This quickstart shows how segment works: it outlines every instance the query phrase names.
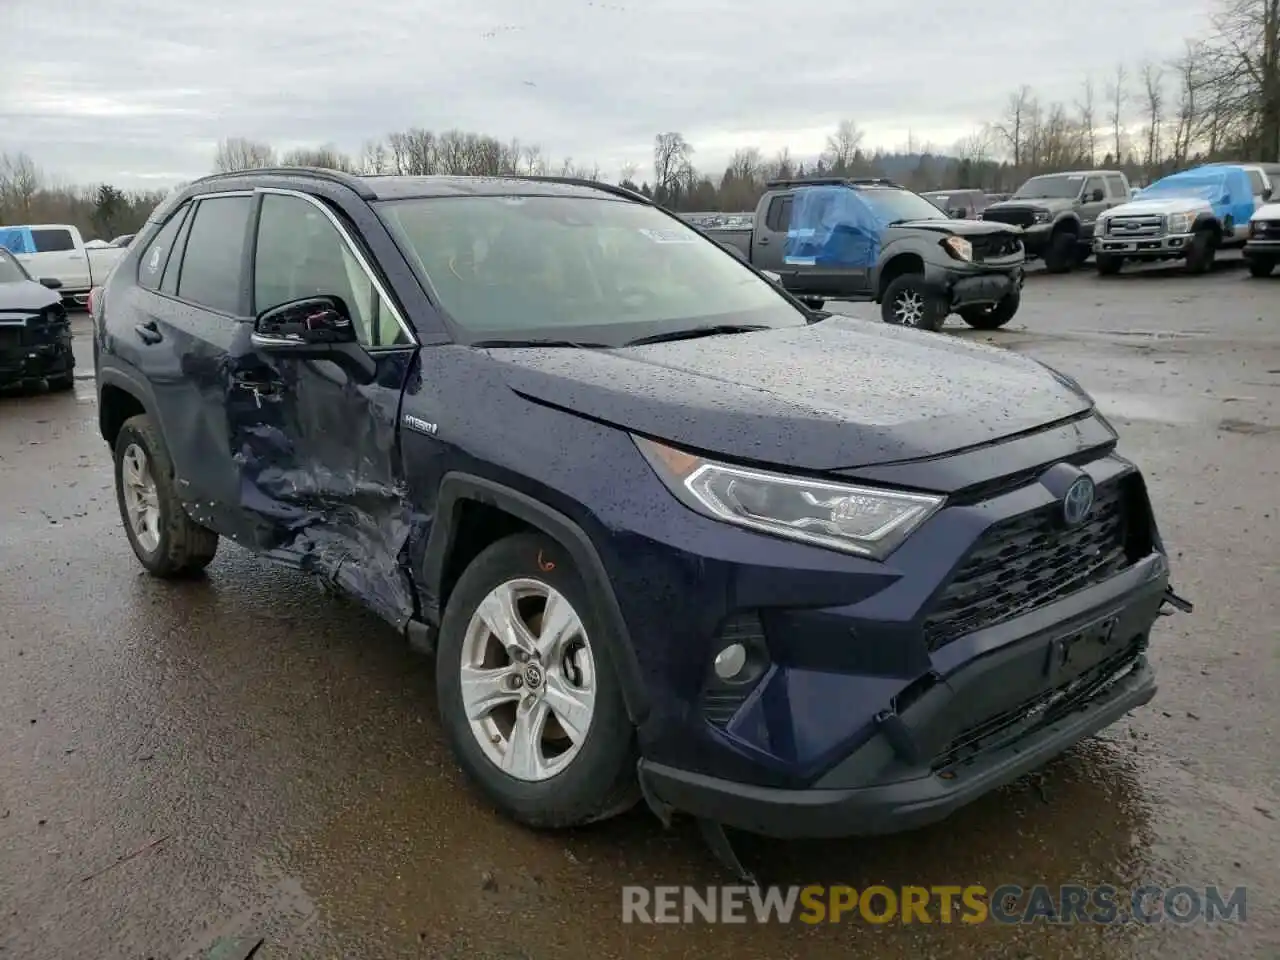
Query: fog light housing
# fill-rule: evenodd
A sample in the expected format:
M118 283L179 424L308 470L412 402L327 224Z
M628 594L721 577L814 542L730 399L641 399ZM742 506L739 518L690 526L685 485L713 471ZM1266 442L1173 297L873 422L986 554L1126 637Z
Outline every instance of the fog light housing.
M746 648L740 643L731 643L720 650L715 657L713 663L714 672L719 679L725 681L731 681L746 668L748 655Z
M703 714L710 722L722 728L727 727L740 708L770 670L771 661L759 615L756 611L740 611L730 615L722 622L710 647L702 698Z

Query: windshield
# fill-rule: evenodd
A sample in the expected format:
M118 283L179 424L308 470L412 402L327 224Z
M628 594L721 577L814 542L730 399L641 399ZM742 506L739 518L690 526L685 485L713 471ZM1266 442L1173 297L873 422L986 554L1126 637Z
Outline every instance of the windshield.
M379 214L450 317L472 339L562 339L618 346L637 337L726 323L772 326L802 326L811 319L719 245L653 206L626 201L585 197L490 196L397 200L377 204Z
M24 282L29 279L22 265L5 250L0 249L0 283Z
M909 220L948 219L940 209L923 197L904 189L888 187L859 187L857 193L868 204L878 219L885 223Z
M1139 191L1137 198L1166 197L1197 199L1211 202L1216 201L1221 194L1227 192L1221 177L1195 177L1182 176L1168 178L1159 181Z
M1011 199L1074 199L1080 195L1085 179L1082 174L1061 174L1030 178L1015 193Z

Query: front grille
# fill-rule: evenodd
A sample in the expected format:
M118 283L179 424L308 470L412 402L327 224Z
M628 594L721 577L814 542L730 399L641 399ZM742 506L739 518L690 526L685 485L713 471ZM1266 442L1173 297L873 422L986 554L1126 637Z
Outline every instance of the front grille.
M24 327L7 325L0 325L0 351L6 352L17 351L23 347Z
M1110 577L1130 564L1127 542L1132 511L1124 477L1098 485L1093 511L1087 521L1074 528L1066 528L1060 520L1061 506L1058 502L994 524L982 536L935 601L924 622L925 638L931 652L971 632L1017 617Z
M1280 220L1275 220L1271 221L1255 221L1255 234L1261 236L1266 235L1280 240Z
M1035 222L1035 211L1030 208L1021 207L999 208L994 209L989 207L983 211L982 216L983 220L1009 224L1025 228L1032 226Z
M1001 259L1013 256L1022 251L1022 243L1019 237L1002 234L996 234L988 236L969 237L972 246L974 260L980 262L990 260Z
M1058 720L1104 692L1127 675L1137 666L1144 647L1144 638L1140 637L1125 648L1061 685L1045 691L1007 710L967 728L949 742L933 761L931 768L935 771L973 759L984 752L1015 741L1035 728Z
M1105 232L1107 236L1123 239L1156 237L1164 234L1164 218L1158 215L1134 215L1126 216L1122 215L1108 219Z

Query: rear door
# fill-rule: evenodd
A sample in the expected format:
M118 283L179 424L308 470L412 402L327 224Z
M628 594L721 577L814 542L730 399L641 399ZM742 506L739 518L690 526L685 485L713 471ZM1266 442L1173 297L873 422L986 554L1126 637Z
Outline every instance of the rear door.
M400 561L412 522L405 498L397 431L402 388L418 364L416 339L355 233L321 198L286 190L262 189L260 195L253 273L252 310L255 314L287 302L315 295L339 296L349 307L360 341L375 360L379 372L373 384L359 384L331 361L298 359L264 352L242 358L232 378L240 400L227 408L236 445L244 505L257 515L259 529L270 530L274 554L336 582L390 621L402 625L415 610L411 587Z
M68 292L85 290L91 285L87 257L77 232L64 225L31 227L31 239L34 252L27 257L26 268L34 278L53 277L60 279Z
M123 332L130 340L128 355L154 389L154 415L159 419L174 466L177 490L193 517L221 533L251 543L257 533L241 505L238 439L228 428L230 408L239 398L233 389L241 358L248 352L252 325L249 313L249 255L254 198L250 191L203 196L174 213L139 258L133 329Z
M784 273L783 261L794 196L791 192L772 194L766 208L764 217L753 226L751 262L759 269L766 269L780 274ZM785 268L793 273L796 268Z

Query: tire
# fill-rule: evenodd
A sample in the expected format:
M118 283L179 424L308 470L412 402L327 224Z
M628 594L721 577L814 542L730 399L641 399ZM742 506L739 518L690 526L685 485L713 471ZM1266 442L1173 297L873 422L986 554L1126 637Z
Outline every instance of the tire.
M68 372L58 376L46 378L46 382L50 392L63 392L71 390L74 385L74 376L72 372Z
M882 320L886 323L914 327L935 332L942 327L948 312L945 304L926 282L922 274L915 273L898 276L887 287L881 301Z
M1191 274L1203 274L1208 272L1212 269L1215 257L1217 244L1211 231L1201 230L1195 233L1187 252L1185 263L1186 271Z
M466 568L451 594L441 624L435 671L442 725L460 766L488 800L508 817L535 828L563 828L609 818L632 807L640 797L635 771L637 755L634 732L610 655L614 638L604 639L608 627L597 619L588 591L562 546L542 534L517 534L490 545ZM568 643L558 653L521 662L507 655L479 615L480 608L502 594L530 597L514 604L520 622L552 593L575 615L582 630L565 632ZM499 700L482 704L483 713L473 726L463 689L462 671L479 664L492 671L491 677L520 677L520 687L492 688ZM534 741L534 750L513 751L516 716L532 716L524 702L535 689L528 670L538 667L537 709L556 723ZM594 688L594 704L582 736L576 740L564 724L551 692L568 690L582 700L584 690ZM519 765L518 758L536 756L543 766ZM544 749L552 744L566 748L549 758ZM532 643L534 625L525 624L525 644ZM499 765L509 762L521 767L510 773ZM541 630L540 611L530 615Z
M1078 239L1075 233L1065 229L1060 229L1052 234L1044 259L1046 271L1050 273L1060 274L1069 272L1077 262Z
M1113 276L1120 272L1124 262L1123 258L1111 255L1105 255L1099 254L1095 259L1096 272L1100 276Z
M1270 276L1277 262L1270 259L1259 259L1255 258L1249 260L1249 270L1252 276L1262 278Z
M982 330L993 330L1004 326L1013 318L1020 306L1021 291L1015 290L994 305L964 308L958 311L962 319L971 327Z
M141 414L128 419L120 429L114 448L115 482L118 503L125 532L140 563L153 576L169 579L194 575L203 570L215 557L219 535L190 519L176 494L172 464L160 432L148 414ZM127 486L141 492L141 499L153 502L156 512L141 535L131 520L131 500L135 505L140 501L127 492ZM130 484L125 480L127 471L140 473L139 485ZM147 542L143 535L154 538L154 543Z
M1090 245L1078 243L1075 252L1075 267L1084 266L1093 254L1093 252Z

